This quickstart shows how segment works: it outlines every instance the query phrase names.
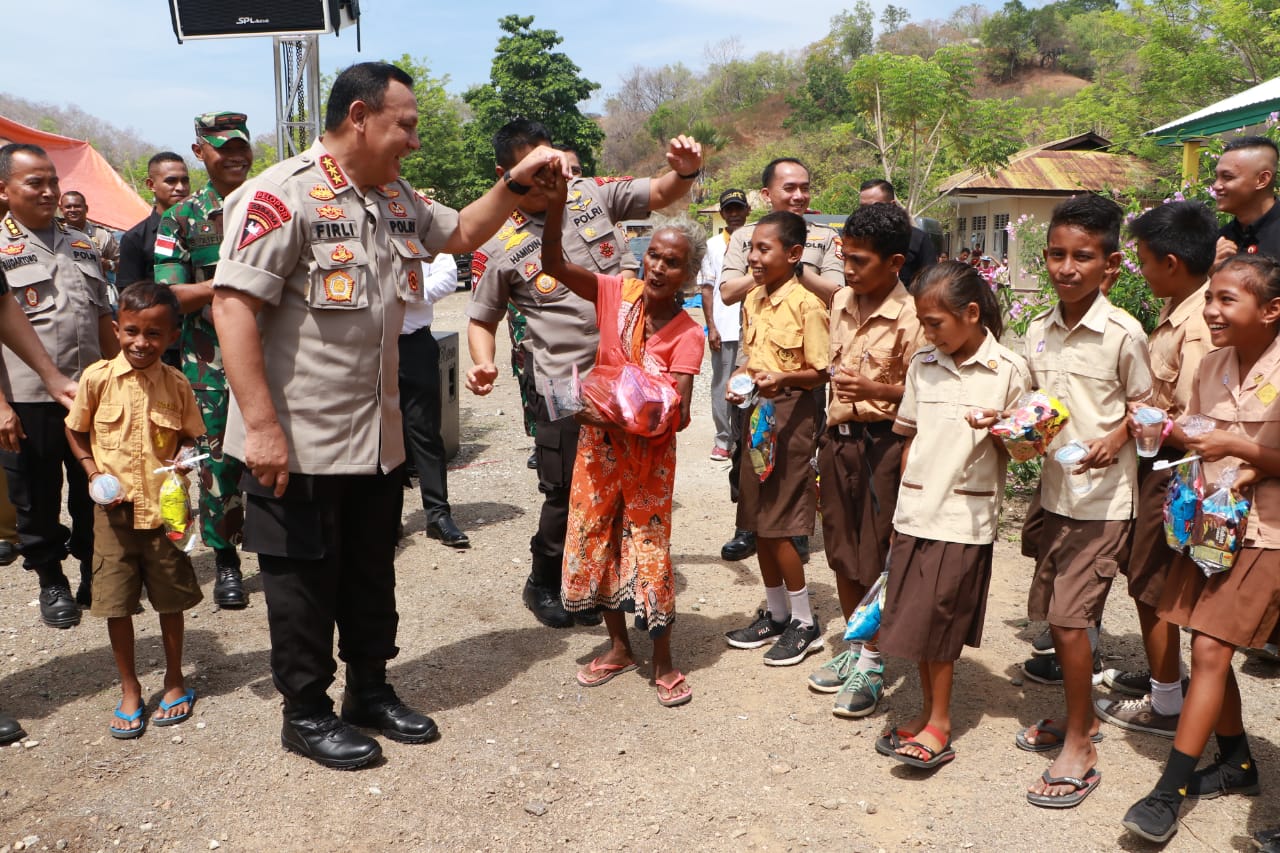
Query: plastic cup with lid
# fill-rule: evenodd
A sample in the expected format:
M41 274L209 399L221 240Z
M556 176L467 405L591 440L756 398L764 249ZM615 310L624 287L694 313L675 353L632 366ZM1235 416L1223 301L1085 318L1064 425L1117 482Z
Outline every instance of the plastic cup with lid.
M731 392L743 398L737 405L744 409L749 408L756 402L756 386L754 381L748 373L739 373L732 376L729 381L728 386Z
M1092 489L1092 475L1088 469L1081 473L1075 473L1079 466L1080 461L1089 453L1088 447L1078 441L1072 441L1055 452L1054 457L1056 461L1063 468L1069 487L1074 494L1086 494Z
M117 478L110 474L104 473L94 477L89 485L89 492L93 501L104 506L112 503L120 495L121 485Z
M1158 452L1164 439L1164 428L1167 417L1166 411L1155 407L1144 406L1137 409L1133 415L1133 419L1138 428L1138 435L1136 441L1138 456L1146 458L1154 457Z

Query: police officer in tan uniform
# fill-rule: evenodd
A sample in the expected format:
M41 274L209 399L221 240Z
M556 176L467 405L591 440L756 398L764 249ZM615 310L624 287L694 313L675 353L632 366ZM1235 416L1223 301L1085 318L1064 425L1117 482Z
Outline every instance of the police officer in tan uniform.
M399 336L407 301L422 301L423 260L437 253L469 252L490 236L546 169L565 169L559 153L540 147L511 169L500 183L460 213L417 196L398 175L400 159L418 148L418 112L409 75L387 63L360 63L338 74L329 99L324 134L310 149L265 171L227 198L225 236L214 280L213 313L233 400L226 435L226 451L246 462L244 549L258 553L268 611L273 681L284 698L283 745L326 766L348 768L367 764L382 752L377 742L352 727L372 728L395 740L418 744L437 737L436 723L404 705L386 680L385 663L397 655L394 552L402 505L404 449L397 385ZM340 720L327 693L336 672L331 643L337 626L339 656L348 666Z
M477 395L489 394L497 377L495 333L510 301L527 318L528 346L538 377L569 378L575 366L584 378L593 365L599 337L593 306L541 271L541 237L548 198L536 189L525 195L497 235L473 255L473 293L469 310L468 343L474 366L467 374L467 387ZM570 181L564 221L564 248L569 261L604 274L620 275L626 246L615 231L615 220L646 217L652 209L665 207L684 195L702 167L701 149L695 140L682 136L670 141L666 157L672 171L654 179L578 177ZM577 448L578 424L571 416L552 420L540 393L534 405L538 419L535 437L539 490L545 495L538 529L531 540L532 570L523 590L523 601L540 622L553 628L600 624L601 616L596 612L570 615L560 601L560 582L572 471ZM549 143L548 131L540 123L518 119L501 128L493 140L499 175L507 173L532 147Z
M807 225L806 244L797 278L802 285L817 295L829 306L833 295L843 284L843 258L840 252L840 236L834 229L812 222ZM789 211L802 216L807 212L811 198L809 170L801 161L793 158L777 158L763 169L761 195L773 211ZM725 254L721 275L720 296L725 305L739 304L756 284L748 269L747 258L755 225L747 225L735 231ZM755 553L755 532L739 529L721 548L722 559L732 561L745 559ZM741 441L732 445L730 474L730 500L737 501L738 474L741 458ZM809 547L807 537L796 537L795 544L804 561L808 561ZM736 436L741 430L731 429L730 436ZM822 390L816 392L821 401Z
M56 169L41 147L12 143L0 149L0 198L10 209L0 225L0 260L11 290L58 371L73 378L102 357L113 357L118 351L107 290L98 252L87 235L55 219L59 190ZM90 604L93 520L86 475L67 443L63 422L69 397L65 389L51 386L48 371L34 370L5 349L0 374L0 388L16 415L19 444L0 443L0 462L5 467L10 498L17 511L19 542L25 568L37 573L40 585L39 607L42 621L53 627L68 628L80 622L79 604ZM80 561L80 587L74 600L61 563L68 553ZM64 470L68 487L67 504L72 523L70 532L60 523Z
M98 252L103 273L114 274L118 267L120 251L119 242L112 231L87 221L88 205L85 196L79 191L71 190L64 193L60 200L60 208L64 216L66 225L82 232L88 237Z

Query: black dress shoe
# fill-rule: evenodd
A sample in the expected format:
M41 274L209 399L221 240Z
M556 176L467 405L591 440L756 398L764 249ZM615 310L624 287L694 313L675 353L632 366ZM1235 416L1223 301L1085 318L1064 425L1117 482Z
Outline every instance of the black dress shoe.
M603 613L598 609L593 609L589 610L581 611L572 614L574 620L576 624L590 627L599 626L603 621Z
M56 586L42 588L39 597L39 606L41 619L45 624L55 628L64 629L77 625L81 620L80 609L72 595L68 585L61 584Z
M531 580L526 582L522 596L524 604L535 616L540 623L552 628L566 628L573 625L573 617L564 609L558 590L535 585Z
M0 540L0 566L6 566L11 564L19 557L19 549L14 544L4 540Z
M376 741L344 723L331 711L307 717L286 718L282 726L281 741L284 748L302 755L324 766L339 769L353 769L364 765L378 758L383 750Z
M352 725L380 730L383 735L395 741L412 744L423 743L436 739L439 734L438 728L431 718L415 711L402 703L390 686L384 685L378 688L361 692L359 696L348 690L344 691L341 715L343 721Z
M534 470L538 470L538 462L536 451L531 452L527 460L527 468Z
M91 608L92 602L92 584L82 580L78 586L74 599L77 605L83 609L87 609Z
M756 536L754 532L737 530L733 538L723 545L721 551L721 558L726 561L737 561L745 559L756 553Z
M243 609L247 604L247 599L243 587L241 569L236 566L222 566L217 568L217 575L213 590L213 598L216 605L224 609Z
M8 744L26 737L26 734L18 720L3 712L0 712L0 745Z
M469 537L458 527L450 515L445 514L435 521L429 522L427 526L427 534L429 538L437 539L447 546L459 548L470 547Z

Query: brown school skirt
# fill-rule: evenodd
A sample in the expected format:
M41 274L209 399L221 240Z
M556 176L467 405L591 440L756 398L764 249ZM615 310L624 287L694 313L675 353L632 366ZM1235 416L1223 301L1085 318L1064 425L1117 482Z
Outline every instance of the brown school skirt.
M889 575L878 642L881 653L918 661L953 661L958 659L964 646L979 647L982 636L988 593L992 572L993 546L944 542L920 538L898 533L889 555Z
M1271 639L1280 620L1280 550L1245 548L1237 556L1235 564L1230 570L1206 578L1201 569L1186 555L1177 555L1169 574L1157 612L1161 618L1239 647L1260 648Z
M736 513L736 526L743 530L754 530L759 538L783 538L813 534L816 509L815 473L810 463L814 453L817 411L813 394L806 390L789 389L773 398L776 413L777 437L774 468L764 483L760 482L749 459L751 409L743 418L743 456L740 471L740 490Z
M1139 459L1138 486L1132 545L1129 558L1121 568L1127 579L1128 594L1134 599L1153 608L1159 605L1166 580L1177 554L1166 543L1163 527L1163 506L1173 470L1153 471L1150 466L1159 459L1175 460L1181 458L1182 452L1167 447L1154 459Z
M869 424L853 423L829 427L819 440L818 458L821 495L821 517L828 564L836 574L864 587L871 586L883 570L888 552L899 487L902 453L905 439L891 431L892 421L883 421ZM841 434L842 425L848 434Z

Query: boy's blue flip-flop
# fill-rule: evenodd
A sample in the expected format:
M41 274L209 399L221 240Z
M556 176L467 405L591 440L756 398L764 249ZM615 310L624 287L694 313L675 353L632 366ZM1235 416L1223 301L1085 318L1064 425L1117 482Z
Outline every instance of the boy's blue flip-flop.
M161 700L158 707L166 712L185 702L188 706L187 711L177 715L164 717L153 717L153 723L157 726L166 726L178 724L188 719L193 711L196 693L194 689L188 688L184 695L169 702Z
M114 725L109 726L109 730L112 737L118 739L134 739L140 737L146 729L147 721L143 716L144 707L140 704L138 708L130 714L125 714L122 710L123 700L121 700L114 712L115 717L127 722L141 721L139 727L127 729L119 728Z

